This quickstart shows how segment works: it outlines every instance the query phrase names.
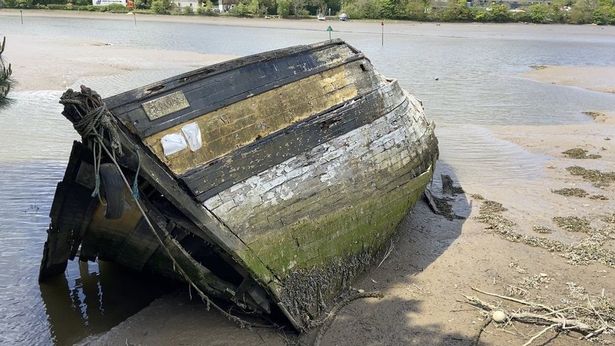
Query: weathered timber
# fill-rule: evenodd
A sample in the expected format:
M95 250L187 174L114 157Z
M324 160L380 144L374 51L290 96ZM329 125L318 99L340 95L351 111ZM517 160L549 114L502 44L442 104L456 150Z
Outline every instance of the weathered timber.
M189 170L198 170L201 165L278 131L337 105L347 102L376 88L379 81L372 74L362 70L360 66L369 66L368 60L361 60L304 78L300 81L282 86L203 115L192 120L199 126L203 142L207 143L207 147L197 151L185 150L165 158L160 138L173 133L180 133L183 123L157 133L144 139L149 148L178 176Z
M178 124L247 98L296 81L312 75L363 58L362 54L338 40L334 42L280 50L261 55L242 58L208 67L181 75L106 99L105 100L110 110L129 128L140 136L145 137ZM181 88L190 104L190 108L153 120L149 119L140 104Z
M360 52L340 41L288 48L207 67L105 99L107 109L98 95L85 87L78 93L69 90L63 95L64 113L83 137L83 144L76 144L63 182L59 185L51 215L52 222L41 268L41 281L64 270L67 261L78 252L82 260L106 259L132 268L185 280L201 294L228 300L245 311L282 318L300 332L310 328L360 272L378 258L402 219L418 199L431 178L438 152L433 123L425 117L421 102L405 92L396 81L383 78ZM123 181L126 186L97 185L100 164L117 166L118 172L105 170L105 181Z
M371 122L407 102L404 98L401 89L395 87L396 81L337 108L328 110L302 123L287 127L283 130L250 145L237 149L233 153L214 162L181 178L199 201L203 201L236 184L290 158L307 151L318 145Z

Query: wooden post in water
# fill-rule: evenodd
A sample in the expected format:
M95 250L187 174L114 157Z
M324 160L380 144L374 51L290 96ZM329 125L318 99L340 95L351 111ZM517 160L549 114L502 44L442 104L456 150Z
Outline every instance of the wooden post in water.
M20 10L20 15L21 23L23 26L23 10Z
M384 44L384 21L381 21L381 46L385 45Z
M331 42L332 38L332 34L331 34L333 30L331 26L329 25L327 29L325 30L328 31L329 35L329 39Z

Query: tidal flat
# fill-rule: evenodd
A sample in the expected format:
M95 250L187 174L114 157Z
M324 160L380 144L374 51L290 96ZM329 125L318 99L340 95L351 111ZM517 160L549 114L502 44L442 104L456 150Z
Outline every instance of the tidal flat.
M5 58L13 64L15 85L10 95L14 102L0 110L0 326L0 344L118 344L203 344L284 344L296 336L275 330L243 330L197 301L190 301L186 287L163 284L157 278L137 276L107 263L70 264L66 277L50 285L38 286L37 275L55 184L61 179L72 141L79 138L60 112L59 97L65 89L85 84L107 96L218 61L291 45L327 40L326 26L332 25L334 37L340 37L364 52L380 72L398 81L424 103L428 115L436 121L441 153L432 187L440 195L440 174L448 174L465 193L447 197L457 218L450 220L432 213L425 202L418 203L400 226L389 256L354 284L356 289L381 291L385 297L355 301L342 309L321 342L325 344L469 344L474 340L484 321L481 314L462 300L472 287L551 304L580 304L587 299L615 299L614 269L607 258L615 249L612 224L606 221L615 209L615 184L597 185L566 169L575 166L607 173L615 168L615 83L615 35L614 27L506 24L451 24L386 22L384 46L381 42L380 23L367 21L333 22L224 18L137 16L136 26L131 16L48 11L24 11L24 25L20 24L18 11L0 10L0 35L8 36ZM487 327L479 339L486 344L522 344L543 328L535 325L493 326ZM477 218L484 200L499 202L503 208L491 222L509 220L513 238L505 236ZM600 262L578 253L555 252L533 244L585 245L592 235L590 251L600 254ZM586 232L576 232L553 221L574 218L587 220ZM579 160L562 153L576 147L601 158ZM585 344L573 333L559 335L552 344ZM551 191L577 188L596 198L561 195ZM510 240L543 238L539 243ZM541 341L555 336L555 332L547 332ZM598 243L594 233L605 236Z

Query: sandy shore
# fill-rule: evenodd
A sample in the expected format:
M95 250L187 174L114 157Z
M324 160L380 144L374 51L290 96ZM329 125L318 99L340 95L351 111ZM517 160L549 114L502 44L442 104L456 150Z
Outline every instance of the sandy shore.
M8 45L12 48L4 53L5 59L13 64L13 77L17 82L13 90L63 90L74 85L78 81L123 74L134 71L143 70L160 70L162 65L166 70L190 70L233 58L231 56L202 54L191 52L164 50L117 47L104 42L92 40L57 37L52 40L44 36L22 35L11 35Z
M578 165L590 169L615 171L615 110L586 110L601 112L594 121L576 125L490 127L489 131L497 138L511 142L527 151L548 157L537 178L514 184L503 183L499 186L486 186L477 178L458 179L453 168L440 162L436 175L449 174L466 192L452 197L453 210L460 218L452 220L433 214L424 202L420 202L401 225L398 238L389 256L380 267L371 268L353 285L358 289L379 290L385 298L358 300L342 309L322 341L324 345L374 345L425 344L468 345L473 343L484 322L483 315L475 308L465 303L463 295L476 295L471 286L503 294L519 294L521 298L551 304L582 304L578 292L615 299L615 266L591 262L583 266L571 264L564 254L519 242L512 242L476 219L485 199L501 202L506 209L502 215L514 223L513 231L519 234L546 238L569 244L577 244L586 238L588 234L569 232L554 224L553 217L560 216L586 217L595 228L609 229L601 219L615 210L615 184L599 187L567 172L566 167ZM188 69L230 58L186 52L138 49L109 46L102 42L61 38L52 42L42 37L23 35L11 41L15 48L6 57L14 63L18 90L61 90L86 77L94 78L156 69L162 64L171 69ZM199 303L190 303L183 293L163 297L106 333L84 340L84 344L103 345L128 344L187 344L277 345L295 339L294 335L271 330L253 330L241 329ZM531 72L524 76L548 83L555 83L603 91L615 90L615 78L604 78L606 71L587 73L587 68L548 68ZM542 326L516 324L503 326L490 324L481 335L481 343L489 345L521 345L541 330ZM225 25L269 25L287 28L318 28L314 22L250 20L231 18L172 17L144 16L138 20L187 21ZM126 15L80 14L65 12L26 11L25 15L50 16L78 16L85 18L133 20ZM605 199L565 196L551 192L564 187L582 188L591 196L602 195ZM578 147L601 157L597 159L575 159L566 157L562 151ZM395 30L404 31L409 25L418 28L413 34L429 34L436 24L399 23ZM557 345L587 344L578 340L579 334L562 334L550 344ZM343 28L350 30L372 30L374 22L355 22ZM543 226L552 230L551 234L538 234L533 226ZM459 26L446 24L447 29L436 34L450 34ZM600 247L614 252L612 239ZM517 35L523 35L523 26L511 25ZM593 32L600 29L579 26L580 32ZM1 16L17 16L16 11L0 11ZM555 336L555 332L547 332L541 342ZM487 26L471 25L471 30L483 30ZM606 35L613 32L612 28L600 31ZM437 177L433 188L439 193ZM558 30L555 25L546 30ZM309 336L300 340L308 343ZM91 57L98 57L92 64Z
M523 77L547 83L584 88L586 89L600 92L615 93L615 66L536 66L533 70L523 74Z

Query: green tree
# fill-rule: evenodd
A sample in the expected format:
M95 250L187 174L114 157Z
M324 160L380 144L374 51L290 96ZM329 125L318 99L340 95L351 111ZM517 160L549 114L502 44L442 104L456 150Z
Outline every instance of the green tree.
M375 0L375 5L377 9L380 18L388 18L388 19L397 17L396 16L397 10L395 4L393 0Z
M601 5L594 11L593 16L593 23L601 25L615 25L615 6L611 5Z
M151 9L152 9L154 13L161 14L167 14L169 13L170 5L170 0L153 0L151 5Z
M444 21L471 21L473 18L471 11L467 6L465 0L451 0L448 4L444 11L443 11L441 19Z
M577 0L572 8L570 15L570 22L577 24L583 24L592 23L593 17L594 12L598 6L597 0Z
M491 21L503 23L501 22L509 22L511 19L511 17L508 6L504 4L496 4L491 6Z
M290 15L291 0L277 0L277 14L283 17L286 17Z
M550 22L549 14L550 10L548 5L543 3L535 4L528 7L528 15L531 22L536 23L546 23Z

